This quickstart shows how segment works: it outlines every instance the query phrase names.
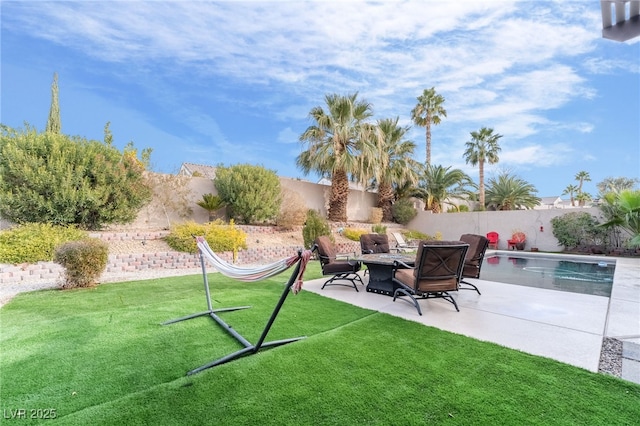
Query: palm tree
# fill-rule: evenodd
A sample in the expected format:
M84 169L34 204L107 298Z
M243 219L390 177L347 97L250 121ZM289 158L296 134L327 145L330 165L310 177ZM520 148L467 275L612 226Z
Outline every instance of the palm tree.
M221 208L227 206L220 196L211 193L207 193L202 195L202 200L196 202L197 205L208 211L209 217L210 222L215 219L215 212Z
M582 193L582 189L584 181L591 181L590 174L586 171L581 171L576 174L575 179L579 182L578 186L577 193L578 194Z
M493 133L493 129L482 127L479 131L470 133L472 137L471 141L466 142L466 149L464 153L465 161L473 166L479 165L479 200L481 208L485 208L484 168L485 161L492 165L499 161L498 153L501 149L498 142L502 135Z
M422 94L417 98L418 102L411 112L412 119L415 124L426 129L426 165L431 164L431 124L438 125L441 121L441 117L446 117L447 113L443 106L445 100L443 96L437 94L434 87L430 89L425 89Z
M410 128L398 126L399 117L393 119L382 119L377 121L377 129L371 136L377 139L370 145L379 147L378 153L366 156L368 161L365 173L370 174L378 185L378 200L377 207L381 208L383 213L383 221L389 222L393 220L392 207L395 198L394 191L394 186L402 186L406 184L414 185L417 183L416 162L411 158L416 146L414 142L403 139Z
M317 172L323 176L331 176L331 192L329 202L328 218L332 221L347 221L347 205L349 189L349 176L361 175L363 165L361 153L375 152L375 148L370 146L370 136L371 126L364 122L372 116L372 109L370 104L365 101L357 100L357 93L344 96L336 94L325 95L325 101L328 109L326 112L320 105L311 109L309 116L315 123L307 128L299 138L300 142L308 144L308 149L300 154L295 161L298 166L306 175L311 171Z
M584 206L587 202L592 200L592 196L589 193L585 192L579 192L575 197L578 202L579 207L580 206Z
M507 173L502 173L497 178L491 178L488 183L486 193L487 204L493 206L498 210L531 209L540 203L540 198L534 195L538 191L533 185L518 177Z
M598 190L601 195L604 195L610 192L618 193L624 190L630 190L634 189L636 185L640 182L640 179L636 178L616 177L607 177L602 181L596 184Z
M605 207L604 212L609 221L601 225L605 227L619 227L626 231L630 238L628 242L629 246L634 247L640 247L640 190L626 189L619 192L610 192L604 195L603 199L605 203L603 207Z
M471 191L467 187L474 187L472 180L466 173L459 169L453 169L439 165L428 165L425 169L420 181L419 185L415 192L415 196L422 198L425 203L424 210L430 210L434 213L441 213L444 209L443 207L445 203L453 204L448 200L455 199L467 199Z
M574 207L574 193L578 192L578 187L575 185L570 184L566 187L562 193L562 195L569 195L570 197L570 205Z

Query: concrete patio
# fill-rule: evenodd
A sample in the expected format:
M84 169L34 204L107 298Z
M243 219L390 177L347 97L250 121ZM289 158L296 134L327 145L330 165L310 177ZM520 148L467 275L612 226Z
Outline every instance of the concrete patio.
M622 378L640 384L640 258L616 258L616 267L611 297L594 296L478 280L473 280L483 294L479 296L475 291L463 290L453 294L461 310L457 313L453 305L441 299L420 300L423 315L419 316L415 308L404 300L393 301L392 297L366 292L364 287L359 286L359 292L345 286L328 286L320 290L326 279L306 281L303 289L328 297L365 308L375 310L433 327L529 353L549 358L592 371L597 372L604 337L614 338L623 342ZM362 278L367 282L367 275Z

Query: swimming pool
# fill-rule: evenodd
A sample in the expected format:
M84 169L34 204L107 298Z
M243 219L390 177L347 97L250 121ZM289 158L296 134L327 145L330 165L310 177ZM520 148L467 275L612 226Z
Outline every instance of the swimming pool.
M480 279L490 281L548 289L610 297L615 266L615 261L587 259L566 258L558 256L549 257L520 254L488 254L483 263Z

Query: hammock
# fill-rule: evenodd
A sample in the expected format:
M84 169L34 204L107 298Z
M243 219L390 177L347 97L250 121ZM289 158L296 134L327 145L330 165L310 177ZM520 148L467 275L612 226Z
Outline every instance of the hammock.
M256 267L242 268L228 263L215 254L203 237L197 236L196 241L199 251L203 275L203 280L208 310L165 322L161 325L167 325L203 316L209 316L245 347L240 350L202 366L188 372L187 376L201 371L236 359L243 356L257 353L261 349L290 343L306 337L300 337L268 342L264 341L283 304L290 291L296 294L301 290L305 268L313 250L298 251L298 254L275 262L270 264ZM239 280L250 282L262 280L276 275L286 270L292 266L297 265L286 285L277 304L268 321L257 343L253 345L217 315L218 312L226 312L250 308L250 306L233 307L229 308L213 309L205 264L205 258L223 275Z
M200 254L206 258L219 272L228 277L247 282L253 282L262 280L277 275L286 270L300 260L301 264L300 270L296 277L296 281L292 287L293 294L297 294L301 290L303 281L303 276L307 263L311 256L312 251L308 250L293 256L279 260L270 264L253 267L242 268L227 262L221 258L212 250L203 236L195 237Z

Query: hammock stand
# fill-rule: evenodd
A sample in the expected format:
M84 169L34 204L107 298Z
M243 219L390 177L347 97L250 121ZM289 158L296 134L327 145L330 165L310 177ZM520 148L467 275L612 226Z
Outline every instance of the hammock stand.
M298 251L298 255L295 261L296 266L292 274L284 288L279 300L275 307L260 336L256 345L252 344L217 315L218 312L226 312L240 310L250 308L250 306L244 306L214 309L212 303L203 250L213 253L204 239L201 239L198 244L199 254L203 275L203 281L208 310L164 322L162 325L168 325L187 320L204 316L209 316L220 326L244 346L244 348L204 365L187 372L187 375L192 375L202 371L234 360L247 355L252 355L264 348L268 348L282 345L306 338L305 336L274 341L265 342L268 333L287 297L299 276L302 264L302 251ZM204 249L201 245L204 240Z

